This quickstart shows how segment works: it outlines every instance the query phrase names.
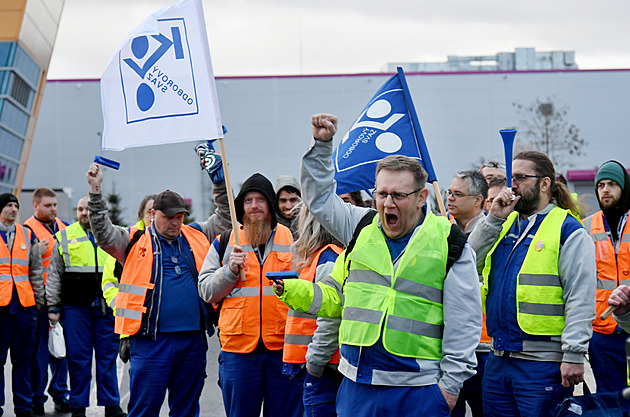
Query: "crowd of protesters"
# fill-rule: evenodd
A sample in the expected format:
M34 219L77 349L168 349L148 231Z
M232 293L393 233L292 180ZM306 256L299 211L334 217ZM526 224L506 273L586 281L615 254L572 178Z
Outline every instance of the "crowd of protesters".
M303 158L299 178L282 174L275 182L256 172L244 182L234 201L236 224L232 224L221 158L208 143L194 149L212 182L216 209L206 221L185 225L186 201L174 190L143 198L135 227L112 225L102 193L103 171L94 163L86 171L89 193L78 201L77 222L69 225L56 217L56 194L44 186L33 193L34 217L18 225L19 200L14 194L0 194L0 360L3 366L11 353L15 416L44 415L46 385L58 412L85 417L89 398L93 354L96 362L97 403L106 417L157 416L166 397L171 416L214 415L199 406L207 364L208 337L220 338L219 379L226 416L373 416L394 415L465 416L468 408L473 416L546 416L584 380L586 361L593 370L597 392L620 392L628 385L625 346L630 328L630 175L619 161L602 161L593 184L600 210L585 219L576 195L571 194L545 153L524 150L513 157L511 178L506 178L505 166L495 161L455 173L444 195L447 212L441 214L428 205L427 174L417 159L394 154L378 162L373 189L337 195L332 158L338 118L322 113L311 117L313 138ZM131 365L128 410L123 412L116 378L117 356ZM48 354L48 323L61 323L65 331L65 359ZM4 378L0 390L0 417L4 403Z

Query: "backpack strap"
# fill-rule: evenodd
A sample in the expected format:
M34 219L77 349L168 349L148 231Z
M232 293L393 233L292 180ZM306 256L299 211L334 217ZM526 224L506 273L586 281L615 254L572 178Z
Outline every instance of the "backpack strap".
M374 217L376 216L377 212L376 210L370 210L363 216L357 225L355 229L351 240L346 248L345 255L345 259L347 256L353 249L355 245L359 235L363 228L367 226L372 222Z
M229 229L220 234L220 238L218 254L219 256L219 260L222 262L225 253L228 246L231 235L232 230L230 229Z
M447 240L448 244L448 256L446 268L446 275L448 274L451 268L456 261L460 258L464 248L467 241L467 236L459 227L452 223L450 233Z
M125 260L135 243L141 238L145 231L144 229L138 229L134 234L125 249L124 256ZM122 276L123 266L117 259L114 270L114 276L118 279L119 283Z

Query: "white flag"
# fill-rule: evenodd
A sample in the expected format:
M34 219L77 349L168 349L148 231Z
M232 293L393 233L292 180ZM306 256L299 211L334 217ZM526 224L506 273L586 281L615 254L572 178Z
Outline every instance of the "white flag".
M223 137L222 127L201 0L181 0L172 6L156 11L134 30L120 46L110 60L101 80L101 95L104 123L102 148L106 150L121 150L132 147L211 139Z

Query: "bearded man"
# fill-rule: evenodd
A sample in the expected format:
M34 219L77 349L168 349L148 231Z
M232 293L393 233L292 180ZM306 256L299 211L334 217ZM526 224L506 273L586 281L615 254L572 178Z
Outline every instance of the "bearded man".
M526 151L515 155L512 166L512 190L502 190L494 199L488 216L479 222L469 238L470 245L477 251L477 264L484 277L482 296L486 313L488 334L492 339L492 351L486 363L482 389L484 416L531 416L546 415L565 397L571 395L573 386L584 380L584 361L592 331L591 323L595 316L595 278L596 270L594 245L588 233L576 217L577 209L566 186L556 181L554 166L547 156L537 151Z
M291 271L293 256L291 249L293 239L290 229L278 223L274 208L276 204L273 186L263 175L256 173L246 180L235 200L236 216L240 225L237 230L241 244L236 246L234 233L224 233L213 242L200 272L198 287L200 296L207 302L220 304L221 311L218 325L221 348L219 359L219 376L226 414L231 417L259 415L264 402L266 416L301 416L303 412L302 397L302 385L298 378L292 379L282 373L284 332L288 308L274 296L272 287L264 275L268 272ZM221 243L222 239L229 239L228 243L223 242L223 252Z

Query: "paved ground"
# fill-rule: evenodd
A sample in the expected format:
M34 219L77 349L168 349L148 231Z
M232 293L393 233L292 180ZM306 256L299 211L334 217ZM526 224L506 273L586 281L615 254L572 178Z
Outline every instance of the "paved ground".
M225 417L225 413L222 400L220 389L217 384L218 376L218 361L219 346L217 337L215 335L209 339L208 362L206 370L207 376L201 398L200 403L200 416ZM126 411L129 398L129 389L128 364L123 364L119 359L118 364L118 375L122 408ZM4 409L4 416L14 416L13 409L11 382L11 371L10 360L8 359L4 369L5 381L7 385L5 390L6 402ZM96 387L94 381L94 368L91 389L90 406L87 411L87 417L103 417L105 408L96 406ZM54 405L50 399L45 403L46 417L67 417L71 414L57 413L54 412ZM166 400L161 409L160 417L168 417L168 405Z
M220 389L217 384L218 376L218 364L217 362L219 350L218 339L214 335L209 341L208 360L206 372L207 377L200 402L200 416L225 417L225 413L222 400ZM118 373L121 398L121 405L125 411L129 400L129 388L128 365L118 361ZM7 386L5 391L6 399L6 403L4 409L4 416L13 416L13 405L11 395L11 378L10 374L11 368L10 363L6 363L4 371L5 379ZM104 408L96 406L96 386L92 380L90 406L87 412L87 417L102 417L104 414ZM54 412L54 405L50 399L46 404L46 416L55 417L66 417L70 414L60 414ZM590 388L595 389L595 384L590 367L587 364L586 375L586 379ZM168 417L168 407L165 400L161 410L160 417ZM576 389L575 394L580 396L581 392L581 386ZM468 409L467 417L471 415Z

